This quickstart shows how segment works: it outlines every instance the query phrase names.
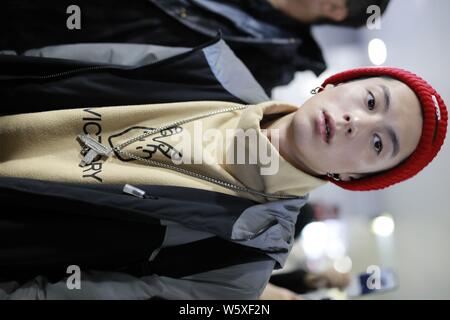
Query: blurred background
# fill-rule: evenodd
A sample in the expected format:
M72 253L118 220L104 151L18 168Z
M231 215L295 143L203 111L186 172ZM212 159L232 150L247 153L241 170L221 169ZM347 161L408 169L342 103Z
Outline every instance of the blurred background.
M363 299L450 299L450 189L448 184L450 179L450 148L447 141L437 159L413 179L384 191L366 192L348 192L329 184L311 193L311 200L338 205L340 212L339 218L313 223L304 229L302 235L302 246L293 248L303 251L311 270L320 270L330 265L341 271L349 271L353 274L367 271L370 266L391 267L397 273L398 287L392 291L364 296ZM323 49L329 68L319 79L311 72L297 73L295 80L287 86L276 88L273 92L273 98L300 104L310 96L310 90L320 85L326 77L339 71L358 66L379 65L402 67L419 74L434 86L448 105L450 100L449 78L450 74L450 42L448 34L450 27L450 0L392 0L381 20L381 27L378 31L365 28L355 29L327 26L314 27L314 34Z

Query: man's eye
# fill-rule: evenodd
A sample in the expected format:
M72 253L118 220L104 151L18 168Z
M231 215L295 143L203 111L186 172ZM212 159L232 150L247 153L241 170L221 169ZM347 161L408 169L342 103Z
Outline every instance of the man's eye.
M373 110L375 107L375 103L376 103L374 95L369 91L367 98L367 105L369 110Z
M378 155L380 154L383 148L383 144L381 139L378 135L374 135L373 140L373 146Z

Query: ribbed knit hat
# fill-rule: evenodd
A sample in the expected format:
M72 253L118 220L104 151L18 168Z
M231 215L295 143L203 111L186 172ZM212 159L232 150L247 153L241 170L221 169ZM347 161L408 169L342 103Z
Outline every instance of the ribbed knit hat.
M355 180L347 181L337 181L330 179L330 181L343 188L356 191L364 191L382 189L410 178L414 176L432 161L439 151L444 141L446 135L448 116L446 107L441 97L432 86L418 76L408 71L397 68L389 67L365 67L353 69L336 74L326 79L322 86L323 88L328 84L337 84L361 78L370 77L387 76L401 81L407 85L414 91L420 102L422 110L423 119L422 134L418 145L413 153L406 159L394 168L372 175Z

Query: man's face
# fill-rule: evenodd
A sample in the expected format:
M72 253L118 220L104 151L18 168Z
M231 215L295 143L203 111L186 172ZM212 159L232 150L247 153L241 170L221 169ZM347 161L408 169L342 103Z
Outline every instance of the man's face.
M338 22L344 20L348 15L346 0L269 0L272 4L286 14L296 19L300 22L308 24L316 22L318 20L326 18Z
M352 178L356 179L368 174L386 170L395 166L408 157L415 149L420 139L422 128L422 118L419 100L411 89L401 81L381 78L370 78L341 84L337 86L329 85L321 92L312 97L296 112L290 125L293 143L289 153L300 166L308 169L315 174L338 173L344 181Z

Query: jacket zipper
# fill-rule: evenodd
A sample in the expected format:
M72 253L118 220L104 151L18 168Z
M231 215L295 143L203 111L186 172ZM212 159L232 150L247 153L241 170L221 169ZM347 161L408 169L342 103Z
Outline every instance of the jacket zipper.
M86 71L100 70L105 69L114 69L114 67L108 66L91 66L89 67L81 68L52 74L47 75L43 76L38 76L35 78L42 79L48 79L62 77Z

